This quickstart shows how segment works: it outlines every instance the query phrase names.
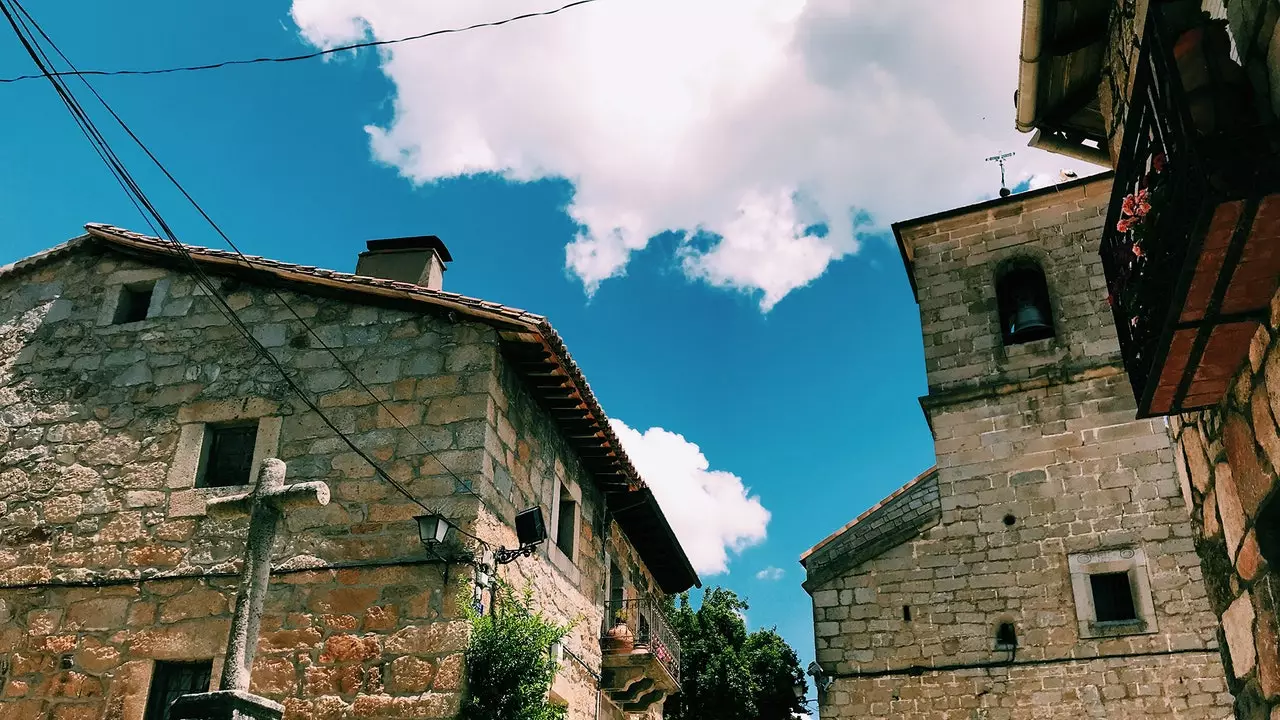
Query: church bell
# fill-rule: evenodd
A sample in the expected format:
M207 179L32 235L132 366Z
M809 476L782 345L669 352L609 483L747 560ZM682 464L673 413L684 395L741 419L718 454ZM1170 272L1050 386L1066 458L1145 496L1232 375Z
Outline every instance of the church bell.
M1049 319L1048 308L1041 306L1034 294L1025 292L1019 294L1010 320L1009 335L1013 342L1023 342L1050 336L1053 332Z

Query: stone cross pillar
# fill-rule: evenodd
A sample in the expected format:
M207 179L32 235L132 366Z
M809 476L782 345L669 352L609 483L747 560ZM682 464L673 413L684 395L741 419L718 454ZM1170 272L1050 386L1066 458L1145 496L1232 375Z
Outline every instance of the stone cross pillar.
M186 695L175 700L169 715L171 720L279 720L283 711L281 704L248 693L250 677L269 580L271 553L283 514L291 508L328 504L330 494L325 482L316 481L285 485L285 463L278 459L270 458L263 461L253 492L209 500L207 507L210 516L248 516L250 520L248 536L232 622L218 691Z

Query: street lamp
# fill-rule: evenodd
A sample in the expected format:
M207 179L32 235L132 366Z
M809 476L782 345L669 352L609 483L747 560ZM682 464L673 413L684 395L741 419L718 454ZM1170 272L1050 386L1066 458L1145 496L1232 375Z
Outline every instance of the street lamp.
M806 706L810 704L818 702L818 698L805 698L807 690L807 684L802 682L796 684L793 688L794 694L797 701L800 705ZM808 711L806 710L806 715L808 715Z
M499 548L491 553L484 551L478 559L468 553L469 561L486 569L495 566L509 563L520 557L532 555L538 545L546 540L547 534L542 508L534 506L517 513L515 522L519 547L513 550ZM417 523L420 541L428 548L436 548L444 542L452 525L448 519L435 513L413 517Z
M420 515L414 518L418 525L419 540L428 547L433 547L444 542L450 526L449 522L443 517L437 514Z

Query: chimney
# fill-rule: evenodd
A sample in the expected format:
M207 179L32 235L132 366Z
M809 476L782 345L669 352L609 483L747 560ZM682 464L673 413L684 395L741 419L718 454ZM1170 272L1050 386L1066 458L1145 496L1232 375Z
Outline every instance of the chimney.
M355 274L363 276L412 283L434 290L442 289L443 274L445 270L445 263L452 262L452 257L442 241L436 235L420 236L366 241L367 250L359 254Z

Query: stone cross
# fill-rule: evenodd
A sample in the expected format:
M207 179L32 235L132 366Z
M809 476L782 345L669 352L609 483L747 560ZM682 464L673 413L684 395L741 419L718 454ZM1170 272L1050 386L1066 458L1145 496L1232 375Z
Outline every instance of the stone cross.
M250 675L257 646L260 623L270 577L272 548L284 513L292 508L327 505L331 496L327 484L319 480L285 485L285 462L270 457L263 461L253 492L208 500L207 509L210 516L232 517L248 515L249 529L236 601L218 691L182 696L174 702L169 717L173 720L238 720L242 718L273 720L280 718L283 708L277 703L248 693Z

